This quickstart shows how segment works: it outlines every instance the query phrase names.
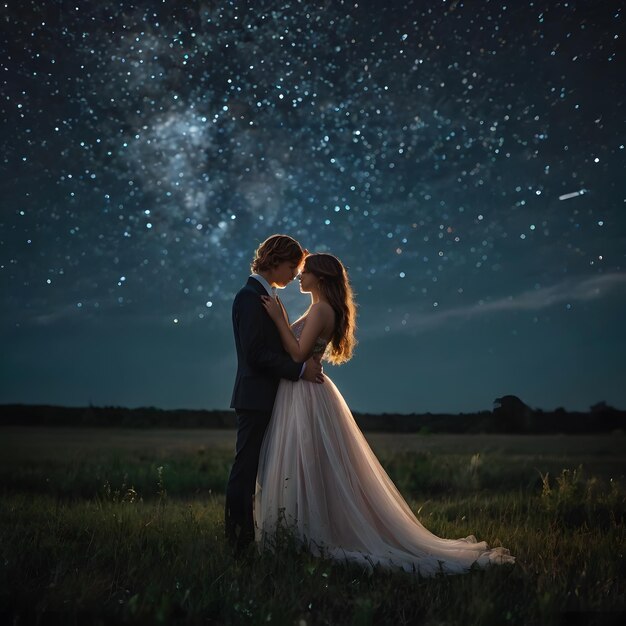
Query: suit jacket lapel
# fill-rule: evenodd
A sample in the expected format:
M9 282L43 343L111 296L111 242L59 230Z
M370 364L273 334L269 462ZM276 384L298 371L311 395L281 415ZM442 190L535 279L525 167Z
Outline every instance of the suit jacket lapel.
M249 277L247 283L248 287L249 286L260 295L268 295L265 288L259 281L252 277ZM277 296L277 301L278 301L282 311L285 319L289 326L289 320L288 315L284 306L281 300Z
M283 313L284 318L288 325L289 325L289 320L287 312L281 300L278 297L276 298L280 306Z

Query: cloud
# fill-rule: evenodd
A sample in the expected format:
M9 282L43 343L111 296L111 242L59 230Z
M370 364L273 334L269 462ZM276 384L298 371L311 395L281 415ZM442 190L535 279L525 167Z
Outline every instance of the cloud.
M525 291L516 296L512 295L485 302L480 302L465 306L413 315L402 325L394 325L394 330L407 330L422 331L442 326L450 320L459 319L468 320L487 315L510 311L537 311L548 308L560 303L586 302L599 299L626 287L626 272L617 272L580 279L569 279L557 284L547 287Z
M626 273L614 273L596 276L578 281L570 280L548 287L527 291L515 297L511 296L486 303L473 305L465 310L463 308L450 311L455 315L471 315L489 312L512 310L540 310L562 302L575 301L588 301L597 299L604 296L608 293L626 285Z

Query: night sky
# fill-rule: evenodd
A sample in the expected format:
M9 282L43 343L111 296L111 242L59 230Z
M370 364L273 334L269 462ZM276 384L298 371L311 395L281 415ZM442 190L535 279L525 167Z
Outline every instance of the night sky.
M0 346L0 402L150 406L166 408L228 408L236 364L230 317L232 297L249 276L249 264L258 243L274 232L291 234L311 251L331 251L347 264L359 304L358 348L348 365L325 368L354 410L364 412L467 412L492 408L494 398L512 392L534 408L582 410L599 401L626 408L626 128L625 14L620 2L437 1L391 2L84 2L11 0L2 3L0 73ZM283 292L292 320L309 305L294 283Z

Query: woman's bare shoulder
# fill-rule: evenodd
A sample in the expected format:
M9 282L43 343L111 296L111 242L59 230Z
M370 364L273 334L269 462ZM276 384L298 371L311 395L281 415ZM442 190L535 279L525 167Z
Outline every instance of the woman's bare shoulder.
M312 305L309 314L313 314L325 320L334 318L335 314L334 310L331 305L327 302L323 301L319 301Z

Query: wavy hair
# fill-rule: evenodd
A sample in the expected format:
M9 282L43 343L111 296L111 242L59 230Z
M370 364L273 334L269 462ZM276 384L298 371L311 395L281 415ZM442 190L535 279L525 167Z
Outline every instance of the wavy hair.
M319 280L319 289L332 307L336 315L334 331L330 340L330 348L327 352L326 359L334 364L340 364L350 360L357 342L355 335L356 329L356 305L347 272L341 261L331 254L323 253L309 254L305 259L304 268L315 275Z
M267 239L256 249L255 256L251 264L251 271L254 273L269 270L286 261L292 261L299 265L303 260L305 253L300 244L294 239L288 235L274 234Z

